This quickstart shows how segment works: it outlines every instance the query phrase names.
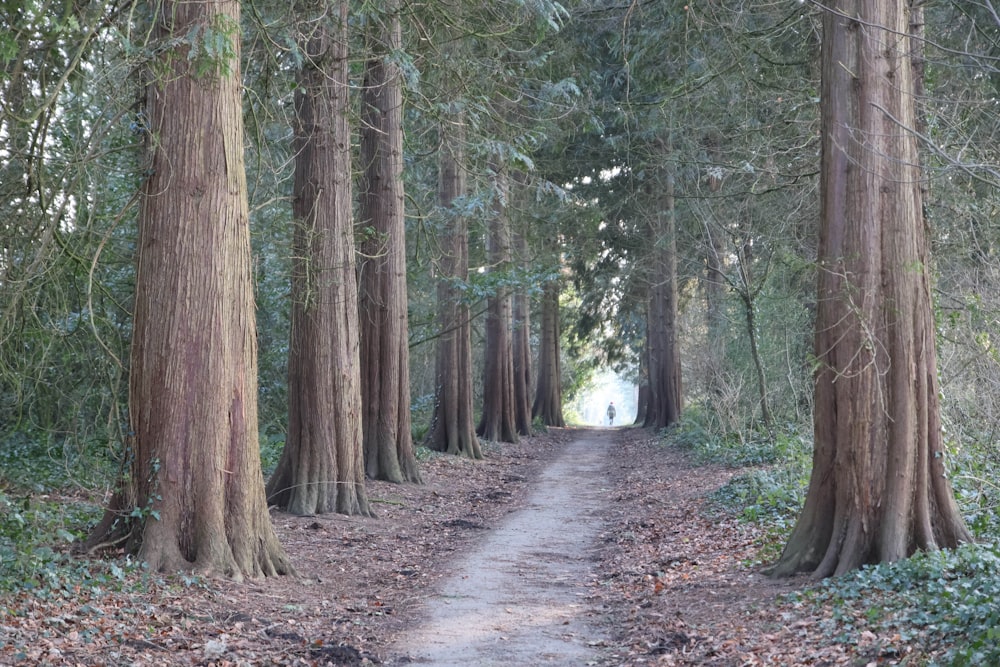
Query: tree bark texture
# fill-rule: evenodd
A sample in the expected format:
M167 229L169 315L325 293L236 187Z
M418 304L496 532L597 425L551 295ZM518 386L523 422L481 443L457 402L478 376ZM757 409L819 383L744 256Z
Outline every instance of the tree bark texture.
M682 399L681 371L677 330L676 242L673 187L673 174L666 169L662 176L662 193L657 211L653 213L651 220L652 269L650 279L647 315L647 342L650 395L644 426L663 429L678 421L681 413Z
M772 571L776 576L809 571L816 577L842 574L867 563L899 560L919 549L952 547L969 538L944 470L927 236L922 215L917 142L909 129L915 126L913 73L909 60L907 0L838 0L824 14L822 113L821 223L815 356L820 364L816 375L813 470L805 506L781 557Z
M532 377L530 334L531 327L530 318L530 298L526 290L522 288L513 297L513 311L512 346L514 374L514 409L515 427L519 435L530 436L532 432L532 422L530 392ZM526 265L528 251L526 239L519 233L515 238L518 260L521 265Z
M420 482L411 433L407 307L407 296L402 148L402 75L393 55L402 47L398 0L392 0L383 4L382 24L370 28L362 94L360 222L364 233L360 265L360 302L364 456L366 473L371 477L396 482Z
M239 3L234 0L176 2L165 0L160 6L155 39L166 46L160 54L146 102L152 140L151 175L145 183L140 223L130 386L130 417L135 440L130 479L111 509L142 516L132 524L132 545L142 542L137 555L155 571L193 570L236 579L292 572L272 527L265 499L257 432L257 356L246 179L244 169L239 45ZM232 52L208 58L204 50L195 53L185 36L214 33L225 34ZM125 516L97 528L112 535L130 520Z
M294 144L295 164L293 206L295 225L292 255L292 305L288 368L288 431L284 450L267 488L268 501L299 516L331 512L366 515L371 513L366 495L362 443L358 307L352 217L350 143L348 119L347 0L340 1L338 14L328 15L325 1L302 6L299 15L307 32L300 39L300 51L304 60L298 75Z
M559 299L560 293L560 284L556 279L545 284L542 297L541 336L538 357L538 370L535 399L532 408L532 417L540 419L546 426L565 427L563 414L561 384Z
M509 288L499 285L495 294L488 298L484 350L483 408L480 421L477 427L477 434L486 440L516 443L518 439L514 408L514 379L512 325L512 299ZM505 171L499 170L495 172L498 192L505 193L498 199L489 222L490 227L487 248L489 263L492 271L509 271L512 254L511 246L512 242L505 202L508 189Z
M644 382L639 385L637 393L637 412L634 424L639 425L644 425L646 422L646 416L648 412L649 400L649 387L648 383Z
M442 253L437 291L438 324L440 332L436 353L436 397L427 444L433 450L479 459L484 457L475 430L473 407L470 308L463 298L461 286L468 282L469 274L468 241L468 219L454 208L455 200L466 194L466 175L463 165L464 132L461 119L457 118L446 126L442 123L439 176L439 204L446 218L440 240Z

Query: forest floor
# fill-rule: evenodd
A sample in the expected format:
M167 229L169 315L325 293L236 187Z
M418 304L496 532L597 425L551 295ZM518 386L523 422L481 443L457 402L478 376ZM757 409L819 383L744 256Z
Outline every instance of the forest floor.
M368 484L378 517L274 515L274 523L299 575L237 584L180 575L159 577L135 568L123 574L118 590L77 586L59 594L23 593L1 600L0 665L416 665L883 665L905 660L905 651L885 652L883 639L865 631L845 642L833 642L822 632L823 614L790 594L809 586L805 580L775 582L759 574L760 529L715 510L706 495L724 485L737 471L693 463L683 451L659 444L647 430L624 429L555 429L517 444L487 444L483 462L435 454L421 463L424 485Z

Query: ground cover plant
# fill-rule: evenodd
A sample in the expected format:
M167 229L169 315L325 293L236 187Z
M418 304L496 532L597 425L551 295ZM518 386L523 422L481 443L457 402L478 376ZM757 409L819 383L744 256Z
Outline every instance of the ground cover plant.
M898 562L866 566L857 572L819 582L803 582L801 591L790 594L787 600L796 607L807 608L823 620L818 625L821 641L849 646L852 651L875 653L879 664L969 665L993 664L999 661L997 624L1000 620L1000 568L994 487L988 480L987 463L991 458L991 447L971 446L952 454L956 493L964 513L978 540L957 549L921 552ZM697 423L689 420L663 436L663 444L689 451L701 461L732 467L733 475L725 484L709 493L708 514L729 517L754 527L758 549L748 562L763 569L779 556L804 500L809 476L810 443L805 436L784 437L783 442L746 440L713 434Z

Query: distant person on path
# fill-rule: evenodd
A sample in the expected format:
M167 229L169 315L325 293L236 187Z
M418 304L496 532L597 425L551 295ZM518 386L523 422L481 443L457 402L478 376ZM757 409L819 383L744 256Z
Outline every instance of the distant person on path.
M613 421L616 414L616 410L613 401L611 401L607 409L607 414L609 422L609 425L613 425Z

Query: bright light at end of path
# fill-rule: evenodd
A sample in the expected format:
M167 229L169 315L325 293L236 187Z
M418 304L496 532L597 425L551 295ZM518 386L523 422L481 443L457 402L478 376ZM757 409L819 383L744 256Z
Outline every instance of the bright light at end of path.
M632 424L635 419L637 407L637 389L633 384L609 370L596 374L592 380L581 392L571 407L580 425L611 427ZM615 409L614 423L610 425L607 414L609 404L613 402Z

